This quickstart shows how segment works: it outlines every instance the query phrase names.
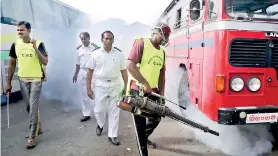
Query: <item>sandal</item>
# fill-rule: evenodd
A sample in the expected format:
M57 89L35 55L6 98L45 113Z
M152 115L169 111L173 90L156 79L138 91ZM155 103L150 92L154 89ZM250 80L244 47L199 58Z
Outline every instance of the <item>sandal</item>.
M147 140L148 147L151 148L156 148L156 146L157 148L156 143L152 142L149 140Z
M26 148L29 149L34 148L36 145L36 140L34 139L28 139L28 141L26 145Z

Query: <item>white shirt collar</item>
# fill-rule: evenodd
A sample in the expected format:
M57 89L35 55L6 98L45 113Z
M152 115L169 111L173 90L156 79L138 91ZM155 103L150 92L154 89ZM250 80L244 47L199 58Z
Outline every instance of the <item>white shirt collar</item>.
M102 45L100 49L102 52L106 52L103 47ZM112 47L110 52L113 52L115 50L113 46Z
M82 44L83 49L84 48L91 48L92 47L92 43L90 42L88 46L86 47Z

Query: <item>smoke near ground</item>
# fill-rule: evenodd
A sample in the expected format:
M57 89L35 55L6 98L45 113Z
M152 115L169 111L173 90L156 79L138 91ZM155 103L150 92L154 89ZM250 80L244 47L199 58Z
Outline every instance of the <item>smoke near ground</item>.
M167 103L168 106L178 113L188 118L207 126L211 129L216 131L220 133L220 136L215 136L196 129L191 128L194 135L196 139L205 144L213 148L221 151L226 154L236 156L256 156L261 155L264 153L271 152L272 148L272 142L273 138L271 133L269 131L269 125L254 125L234 126L230 126L220 125L214 122L209 119L197 109L194 105L189 103L189 94L188 90L183 90L185 96L180 101L182 105L187 107L187 110L183 110L169 103ZM179 80L183 72L181 69L174 70L170 69L172 70L167 70L166 77L166 97L169 99L178 103L178 94ZM185 128L189 129L189 126L180 124Z
M125 23L125 21L118 19L108 19L98 23L93 24L89 22L82 19L78 19L74 25L70 28L66 28L61 29L57 28L48 29L42 28L38 28L32 32L32 36L36 39L43 41L49 54L49 62L46 68L47 80L43 85L42 96L48 100L57 100L63 103L62 109L65 111L80 110L81 108L81 97L78 83L73 83L72 79L75 69L75 65L76 49L81 43L79 36L80 33L86 31L90 33L91 37L91 42L95 43L100 46L102 45L101 40L101 33L105 31L105 30L109 30L113 32L115 36L115 41L114 45L123 51L124 55L127 56L132 45L134 41L135 37L148 37L150 33L150 27L141 23L137 22L129 25Z

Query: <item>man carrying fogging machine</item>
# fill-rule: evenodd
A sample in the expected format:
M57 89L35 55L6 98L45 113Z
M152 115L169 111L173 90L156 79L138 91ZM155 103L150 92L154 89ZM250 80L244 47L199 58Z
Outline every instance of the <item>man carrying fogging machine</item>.
M128 58L128 64L127 68L131 75L126 90L126 95L122 99L118 106L123 110L131 112L133 117L136 131L136 135L139 152L141 156L148 156L148 146L155 148L156 144L147 139L148 138L161 121L161 116L167 116L174 119L184 123L211 133L215 135L219 135L218 133L211 130L207 127L200 125L180 116L169 109L165 105L165 100L164 96L165 78L165 51L159 46L164 46L168 42L171 31L170 27L167 24L160 22L152 29L152 38L144 38L136 39L134 43ZM146 117L149 120L146 123Z

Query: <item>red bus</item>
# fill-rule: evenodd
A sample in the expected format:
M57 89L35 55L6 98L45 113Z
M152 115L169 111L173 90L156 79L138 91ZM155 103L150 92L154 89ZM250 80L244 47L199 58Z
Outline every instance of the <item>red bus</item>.
M261 123L277 123L278 115L278 0L214 0L173 0L161 16L159 20L167 23L172 27L172 32L169 43L166 47L167 63L167 70L182 68L185 72L179 80L179 100L183 95L182 90L188 88L190 92L190 102L194 105L210 119L220 124L229 125L235 125ZM189 82L186 86L184 82Z

